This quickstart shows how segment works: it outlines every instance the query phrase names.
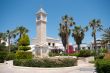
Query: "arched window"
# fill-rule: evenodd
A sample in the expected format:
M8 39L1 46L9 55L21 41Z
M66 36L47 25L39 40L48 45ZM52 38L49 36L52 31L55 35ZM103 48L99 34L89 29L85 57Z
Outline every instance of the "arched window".
M55 43L53 43L52 45L54 48L55 44Z
M48 43L48 46L52 45L50 44L52 43Z

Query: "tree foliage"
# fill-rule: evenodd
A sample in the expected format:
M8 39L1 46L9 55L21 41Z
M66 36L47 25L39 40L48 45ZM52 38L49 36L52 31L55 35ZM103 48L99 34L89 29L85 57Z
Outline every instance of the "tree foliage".
M87 32L88 28L88 27L83 28L80 26L75 26L72 33L72 38L73 36L76 43L78 46L78 50L80 50L80 43L81 45L83 38L84 40L84 34L86 30Z
M102 36L103 36L103 39L110 42L110 27L107 28L102 31L104 32Z
M94 37L94 48L96 53L98 53L98 51L96 47L96 32L100 30L102 30L102 28L101 21L98 19L94 19L90 21L89 24L89 25L92 29L92 37Z
M19 46L26 46L30 45L30 40L28 35L27 34L23 34L23 35L20 39L18 43Z
M68 38L69 40L69 36L71 32L71 31L69 27L75 24L75 22L73 22L73 18L68 16L69 15L66 15L62 17L62 22L61 20L60 26L59 35L62 41L63 47L64 45L65 51L67 48L69 43Z
M19 33L19 40L23 35L23 34L27 33L29 31L26 27L22 26L20 26L15 29L15 30L18 35Z

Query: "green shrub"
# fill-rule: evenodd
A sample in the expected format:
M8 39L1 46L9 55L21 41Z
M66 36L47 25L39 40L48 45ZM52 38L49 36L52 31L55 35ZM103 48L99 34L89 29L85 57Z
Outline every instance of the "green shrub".
M28 35L27 34L23 34L23 36L19 39L18 44L20 46L26 46L30 45L30 40Z
M99 51L99 53L107 53L107 49L105 48L100 48Z
M4 51L0 52L0 63L3 63L6 58L7 54L7 52L2 52Z
M95 56L95 59L103 59L104 58L104 54L102 53L98 54L100 55Z
M79 56L79 52L77 52L70 54L64 53L61 55L66 56L77 56L78 57Z
M18 46L16 45L10 45L11 52L16 53L17 49L18 51Z
M13 61L13 64L17 66L21 66L32 67L67 67L77 65L77 60L72 58L73 59L69 58L63 58L65 59L60 58L62 59L58 58L57 59L43 58L42 59L40 58L36 59L18 59L20 60L17 59Z
M16 59L32 59L32 52L19 51L17 51L16 54Z
M19 46L19 50L21 50L26 51L31 49L31 47L25 46Z
M74 53L69 55L72 56L77 56L78 58L79 54L78 52Z
M16 59L15 53L8 53L6 57L6 60L12 60Z
M80 50L79 53L79 57L87 57L91 56L91 50Z
M64 51L61 49L51 49L51 52L54 53L59 53Z
M50 57L55 56L60 56L62 54L57 53L49 52L49 55Z
M110 73L110 60L106 60L102 59L101 60L97 60L95 64L97 73Z
M96 52L95 54L95 50L91 50L91 56L95 56Z
M0 51L8 51L8 49L4 44L0 44Z

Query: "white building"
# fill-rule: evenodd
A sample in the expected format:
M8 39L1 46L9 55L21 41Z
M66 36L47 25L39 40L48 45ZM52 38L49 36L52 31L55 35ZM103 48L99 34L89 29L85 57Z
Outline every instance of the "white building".
M90 45L85 43L81 43L83 44L80 44L80 48L81 50L85 49L86 50L90 49ZM73 46L75 52L78 48L78 47L75 43Z
M48 56L48 53L50 49L54 49L54 48L58 49L62 49L63 51L64 48L60 40L61 39L56 39L51 37L47 37L46 34L46 29L47 17L47 13L41 8L36 14L36 26L37 30L36 28L37 36L36 37L32 39L32 44L30 45L32 49L31 49L36 56L42 56L40 57L47 56Z
M1 40L1 43L5 42L3 43L7 44L5 45L8 46L8 42L3 40Z
M102 39L97 39L96 42L96 48L100 49L101 48L106 48L110 50L110 42L109 42L105 45L102 44ZM94 45L95 47L94 42L95 41L92 41L91 44L91 48L94 49Z

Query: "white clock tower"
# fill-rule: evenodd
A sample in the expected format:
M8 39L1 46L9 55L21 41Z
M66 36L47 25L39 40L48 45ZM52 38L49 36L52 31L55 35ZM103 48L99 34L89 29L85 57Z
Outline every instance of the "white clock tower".
M36 21L37 33L37 37L35 50L36 52L36 56L38 56L43 57L48 55L48 49L46 41L46 27L47 17L47 13L41 8L36 14Z
M36 20L37 30L37 41L36 45L44 46L46 43L46 28L47 16L46 18L47 14L42 8L37 12L36 16L37 16Z

